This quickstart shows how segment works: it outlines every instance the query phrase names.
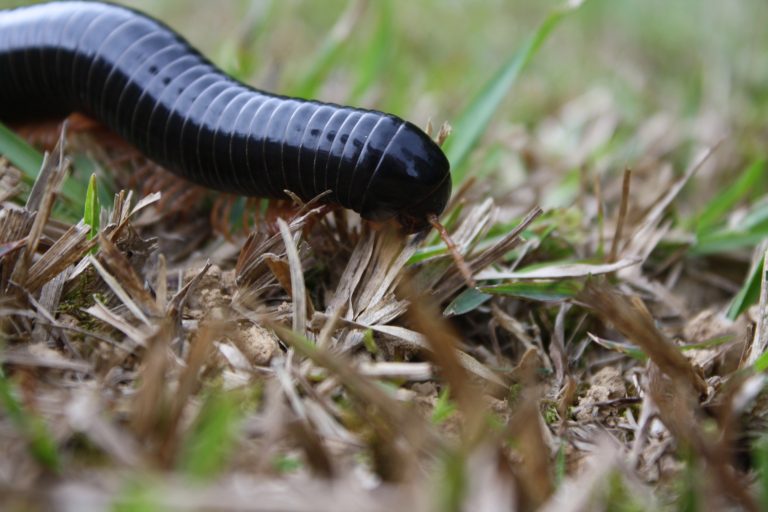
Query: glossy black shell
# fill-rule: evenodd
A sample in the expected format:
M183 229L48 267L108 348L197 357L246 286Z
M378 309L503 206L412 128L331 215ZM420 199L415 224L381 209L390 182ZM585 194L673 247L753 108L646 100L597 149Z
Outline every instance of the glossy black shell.
M396 215L404 226L414 231L424 225L427 214L441 214L452 191L448 161L438 146L419 128L391 114L280 96L256 90L229 77L203 57L180 36L157 20L120 6L98 2L65 1L0 11L0 119L8 120L81 111L103 122L155 161L183 177L210 188L243 195L282 197L286 188L306 201L329 189L329 200L359 212L364 218L382 220Z

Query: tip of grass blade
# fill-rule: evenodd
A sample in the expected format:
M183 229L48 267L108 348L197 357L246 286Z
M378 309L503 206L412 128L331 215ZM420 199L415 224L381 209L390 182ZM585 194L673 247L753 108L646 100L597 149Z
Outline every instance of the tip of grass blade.
M446 141L444 148L454 174L454 183L460 184L465 178L465 170L461 168L489 125L495 113L524 68L532 59L554 29L565 15L579 7L584 2L571 2L564 8L553 10L530 37L523 44L501 67L493 78L486 83L470 102L454 124L453 136Z
M89 238L90 239L96 236L99 230L100 225L99 224L100 205L97 186L96 175L92 174L89 180L85 199L83 220L90 227Z

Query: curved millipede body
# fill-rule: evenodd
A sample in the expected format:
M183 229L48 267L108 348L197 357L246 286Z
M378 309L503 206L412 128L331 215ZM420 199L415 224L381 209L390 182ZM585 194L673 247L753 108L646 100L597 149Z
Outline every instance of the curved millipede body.
M438 146L427 135L412 124L390 114L280 96L253 89L224 74L163 23L128 8L99 2L65 1L0 11L0 120L15 120L37 115L59 115L78 110L101 121L155 161L183 177L210 188L244 195L282 197L287 189L306 201L329 189L329 200L359 212L365 219L380 220L395 216L411 231L425 226L427 215L441 213L450 197L451 183L448 161Z

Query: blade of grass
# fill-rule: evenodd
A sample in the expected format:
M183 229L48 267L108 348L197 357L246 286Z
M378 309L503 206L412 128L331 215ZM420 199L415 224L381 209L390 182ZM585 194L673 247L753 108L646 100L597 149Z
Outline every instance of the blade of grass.
M465 171L462 166L489 125L493 116L524 68L531 60L564 16L578 8L583 2L574 2L552 11L535 32L502 66L497 73L477 94L453 124L453 136L446 141L445 151L454 173L454 183L459 184L465 179Z
M90 228L88 239L91 239L97 235L100 225L99 226L100 221L99 217L100 211L100 205L97 188L96 175L92 174L89 181L85 199L83 220Z
M26 182L33 183L37 178L43 163L43 155L22 138L0 122L0 155L6 158L17 168L21 171ZM81 204L82 199L81 188L72 183L72 179L66 179L59 195L71 206ZM65 208L62 214L67 220L76 221L79 214L72 215L72 210ZM58 210L61 205L56 205Z
M475 288L468 288L459 295L447 306L443 312L443 316L453 316L465 314L474 310L492 298L492 294L484 293Z
M338 20L322 44L314 57L310 68L291 90L290 95L302 98L312 98L317 96L317 92L332 69L337 65L344 54L345 44L348 40L367 5L365 0L351 0L347 8Z
M696 232L700 235L705 233L710 230L718 223L723 220L726 214L742 199L749 195L762 177L765 171L766 159L760 159L755 161L746 168L735 182L707 204L705 209L701 213L696 220Z
M23 139L0 122L0 155L4 156L16 167L21 171L28 180L35 181L43 162L43 155L36 150Z
M451 400L449 387L445 386L438 395L434 408L432 412L431 421L434 425L438 425L442 424L457 411L457 405Z
M381 0L375 4L377 11L377 22L375 31L367 47L358 59L355 68L357 72L357 78L348 99L350 104L358 104L361 98L377 80L391 59L394 49L392 44L396 39L393 33L391 0Z
M186 441L182 450L181 463L182 469L191 476L202 478L214 476L224 467L233 451L238 430L237 425L240 417L237 402L232 396L219 392L214 392L207 397L189 437Z
M759 496L759 500L762 510L768 510L768 435L762 435L756 442L752 449L755 462L755 468L757 472L757 483Z
M578 280L560 280L558 281L522 281L493 286L479 288L480 292L496 295L514 296L515 297L539 301L560 301L575 297L581 290L583 286Z
M699 234L696 243L691 249L691 253L695 255L702 255L730 251L737 249L754 246L768 237L768 201L763 200L752 206L746 216L741 220L737 226L714 230Z
M56 444L42 419L25 408L15 395L12 384L5 375L4 371L0 367L0 404L17 429L27 440L31 454L42 466L57 472L61 467Z
M754 266L751 270L747 278L739 291L732 301L727 312L727 317L733 321L748 308L758 300L762 278L763 270L763 259L761 258Z

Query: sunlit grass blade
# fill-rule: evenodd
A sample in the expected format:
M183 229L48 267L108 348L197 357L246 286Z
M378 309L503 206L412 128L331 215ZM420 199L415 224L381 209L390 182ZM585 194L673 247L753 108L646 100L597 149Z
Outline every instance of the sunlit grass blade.
M494 295L502 295L511 296L538 301L560 301L575 297L580 292L583 287L582 283L577 280L559 280L555 281L522 281L478 288L481 292Z
M6 158L16 167L21 171L28 180L33 181L37 176L43 161L43 155L35 149L23 139L0 122L0 154Z
M12 384L5 375L4 371L0 367L0 404L8 417L27 441L31 455L43 466L57 472L61 466L56 444L42 420L24 407L15 395Z
M522 71L566 14L576 9L580 4L575 4L552 11L531 37L502 66L497 73L477 94L453 124L453 135L447 140L444 148L453 170L453 179L455 184L460 184L465 177L462 166L489 125L495 113Z
M92 174L89 180L86 195L83 218L85 223L90 226L89 240L97 235L100 225L99 224L100 204L97 187L96 175Z
M749 307L756 302L759 298L763 272L763 259L761 258L750 272L741 288L737 294L733 299L727 311L727 316L730 320L734 320L740 315Z
M763 200L752 206L747 214L736 227L728 227L703 233L698 236L695 246L691 250L691 254L703 255L730 251L747 247L755 246L768 237L768 200Z
M231 395L215 392L208 396L197 419L190 436L186 441L182 451L181 466L189 475L203 478L212 476L219 472L226 464L234 448L235 440L239 418L237 403Z
M43 155L6 126L0 123L0 156L5 157L15 167L22 172L23 178L27 183L33 183L39 174L43 161ZM73 214L72 208L77 209L82 200L81 187L70 178L64 181L60 194L61 198L67 203L63 215L66 219L74 221L79 217L79 213ZM60 205L57 205L57 213L62 213L59 211Z
M446 316L452 316L465 314L474 310L492 298L492 294L484 293L475 288L468 288L454 299L445 309L443 313Z
M705 209L701 213L696 220L696 233L702 234L711 229L724 219L725 215L741 200L750 194L764 174L766 163L766 159L759 159L746 168L735 182L707 204Z

